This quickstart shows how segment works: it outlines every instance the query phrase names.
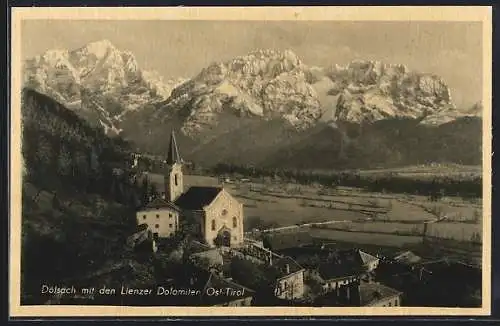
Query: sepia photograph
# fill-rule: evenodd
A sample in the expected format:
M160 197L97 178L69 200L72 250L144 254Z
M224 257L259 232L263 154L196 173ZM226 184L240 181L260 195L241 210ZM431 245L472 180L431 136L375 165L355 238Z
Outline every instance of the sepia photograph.
M11 296L16 313L35 316L63 314L68 316L89 315L337 315L488 314L490 310L491 174L491 11L489 7L357 8L257 8L19 8L12 13L11 198Z

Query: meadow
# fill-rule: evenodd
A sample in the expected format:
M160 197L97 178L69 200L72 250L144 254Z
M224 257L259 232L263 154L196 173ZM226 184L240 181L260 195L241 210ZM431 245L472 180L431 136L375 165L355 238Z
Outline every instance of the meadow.
M347 187L325 188L318 185L302 185L287 183L263 182L240 182L234 180L224 183L224 187L236 198L244 204L245 216L245 231L269 229L291 226L288 230L308 228L314 237L353 243L399 246L421 242L424 230L424 223L427 223L427 235L434 237L462 241L471 241L477 235L482 236L482 213L480 201L455 197L444 197L434 203L424 196L387 193L375 193ZM218 178L203 176L186 175L184 181L185 188L192 186L216 186L221 184ZM149 179L158 185L158 189L163 189L163 176L150 173Z

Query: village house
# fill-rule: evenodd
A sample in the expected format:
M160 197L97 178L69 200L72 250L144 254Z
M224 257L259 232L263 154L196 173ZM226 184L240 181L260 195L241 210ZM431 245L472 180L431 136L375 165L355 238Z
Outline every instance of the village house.
M176 205L161 198L157 198L147 204L136 213L137 225L146 224L156 239L169 237L179 230L179 224L180 210Z
M304 294L304 275L305 269L300 266L297 262L290 257L283 257L273 262L273 266L278 270L279 274L278 278L276 282L275 293L276 297L280 299L290 300L299 299L303 298Z
M170 237L182 227L187 225L195 237L213 247L217 246L236 247L243 243L244 216L243 211L243 205L222 187L210 187L194 186L184 191L183 170L183 161L180 156L174 133L172 131L166 163L167 166L164 177L165 199L155 199L136 213L138 224L145 223L157 238Z
M376 283L362 283L358 286L359 298L359 306L382 307L401 306L401 300L402 292L396 290L382 284Z
M251 306L253 302L253 298L255 291L237 283L230 278L227 278L213 271L209 271L201 268L196 268L189 273L182 276L182 278L176 281L175 286L177 288L193 289L197 291L194 296L175 297L172 301L180 305L189 306L228 306L232 307L243 306Z
M358 281L355 281L347 285L340 286L338 293L332 292L318 298L315 303L324 306L364 307L393 307L401 305L402 292L398 291L394 289L379 283Z
M339 291L342 286L348 285L353 283L359 281L363 271L362 269L351 266L344 264L340 264L322 263L316 271L311 271L311 277L317 280L321 285L325 293L334 292L339 296Z

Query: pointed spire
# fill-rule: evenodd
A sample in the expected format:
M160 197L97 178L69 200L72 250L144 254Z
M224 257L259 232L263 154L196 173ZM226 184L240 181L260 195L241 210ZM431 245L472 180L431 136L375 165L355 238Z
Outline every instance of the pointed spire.
M173 130L172 129L171 135L169 148L168 152L167 161L166 163L169 165L173 165L175 163L182 163L182 159L181 159L176 141L175 135Z

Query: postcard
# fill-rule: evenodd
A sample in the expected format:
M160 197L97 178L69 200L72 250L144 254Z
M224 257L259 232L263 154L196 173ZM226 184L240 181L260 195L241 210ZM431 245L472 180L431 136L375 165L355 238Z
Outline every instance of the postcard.
M491 124L492 24L490 7L244 7L12 8L10 175L10 312L12 317L93 316L328 316L489 315L491 307Z

